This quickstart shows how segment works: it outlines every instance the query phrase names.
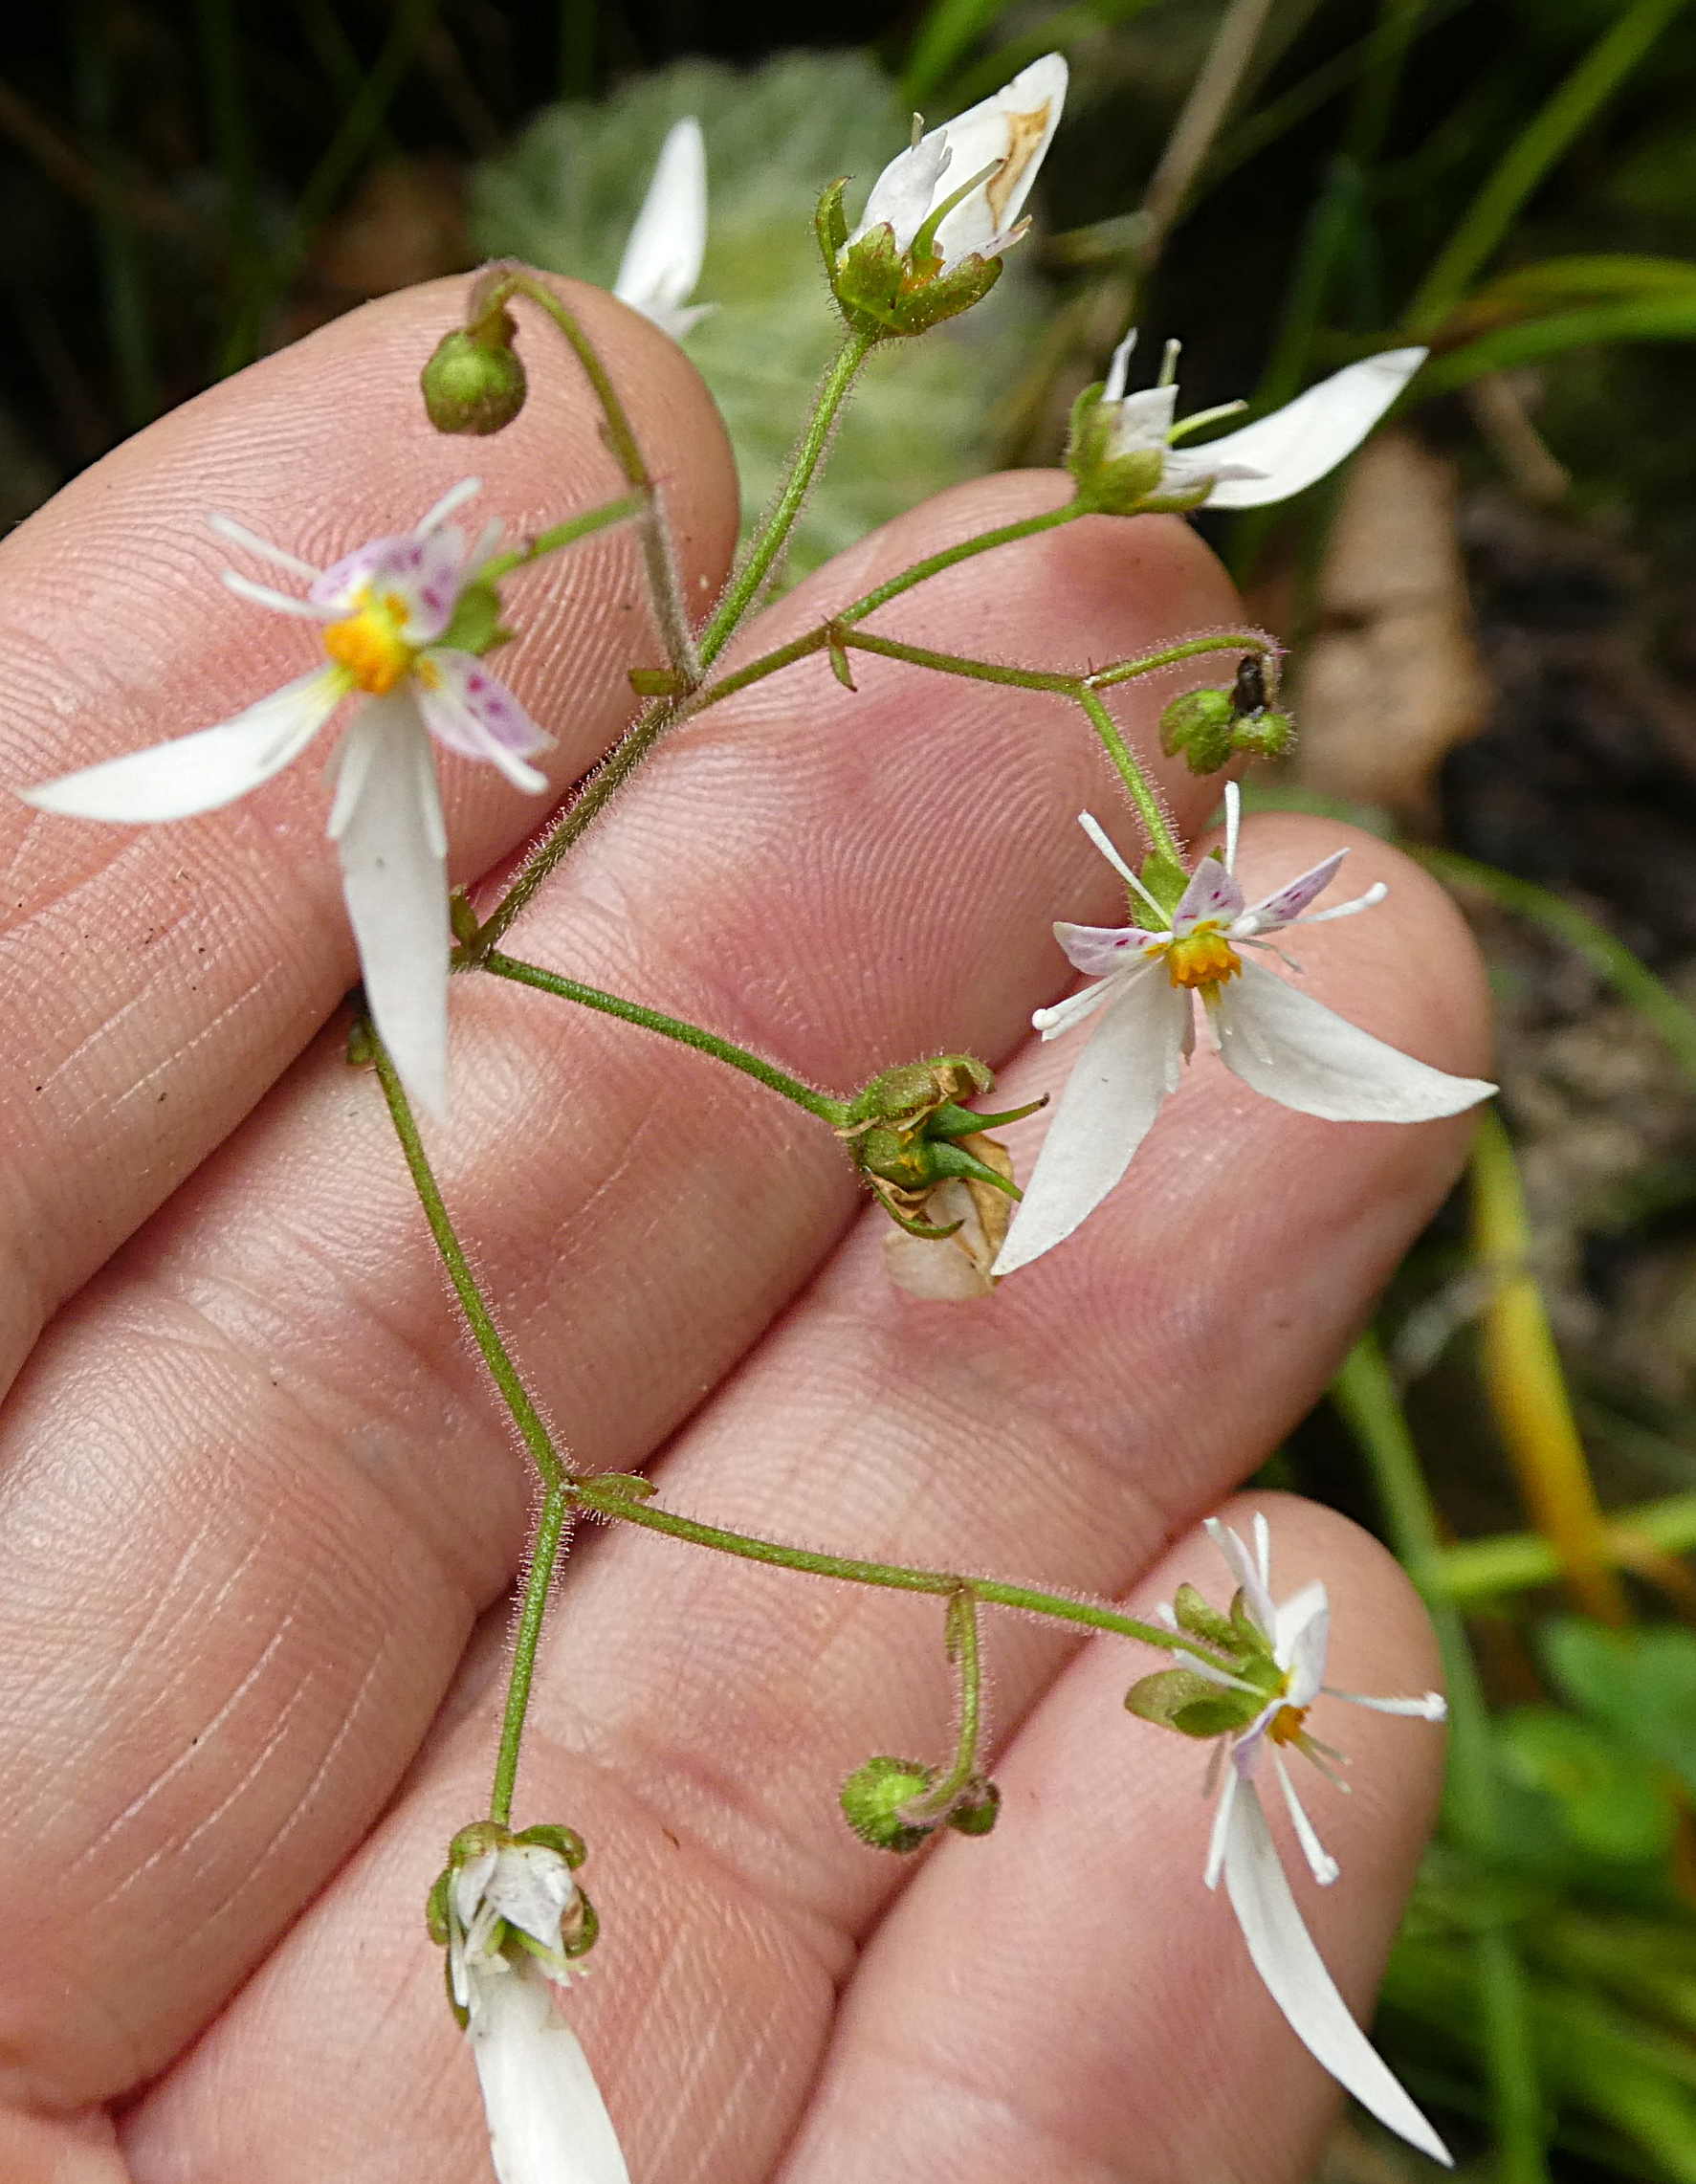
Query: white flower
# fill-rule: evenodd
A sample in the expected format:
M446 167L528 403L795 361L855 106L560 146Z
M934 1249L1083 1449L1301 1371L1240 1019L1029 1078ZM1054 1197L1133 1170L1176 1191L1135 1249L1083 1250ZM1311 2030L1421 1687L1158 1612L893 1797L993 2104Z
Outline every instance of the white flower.
M689 304L702 268L707 237L707 181L703 135L697 119L686 116L672 126L663 144L642 207L632 227L612 292L678 341L715 306Z
M1345 367L1267 416L1198 449L1178 451L1172 444L1200 427L1245 407L1238 402L1198 413L1175 425L1177 342L1168 344L1159 385L1132 394L1126 391L1128 362L1136 339L1134 328L1113 353L1101 400L1100 416L1108 430L1104 452L1110 460L1155 450L1163 457L1158 481L1148 489L1148 499L1235 510L1286 500L1324 476L1357 447L1409 382L1428 352L1413 345L1380 353Z
M211 519L219 535L306 583L304 597L282 593L226 570L227 586L258 606L322 625L323 663L224 722L23 790L24 801L55 813L120 823L169 821L219 808L261 785L299 755L348 695L364 694L334 761L335 789L326 831L336 843L367 1004L411 1098L434 1115L446 1110L449 923L445 831L430 739L495 765L518 787L540 794L549 783L526 760L551 741L476 655L444 644L462 594L494 551L500 525L489 525L473 544L447 518L479 488L473 478L452 489L408 533L375 540L322 572L222 517Z
M565 1858L542 1844L516 1842L467 1860L453 1875L449 1893L451 1990L463 2010L485 2102L494 2166L500 2184L628 2184L628 2171L609 2117L581 2045L557 2012L557 1996L568 1974L561 1922L578 1908L579 1891Z
M1264 1516L1256 1515L1254 1555L1234 1531L1213 1519L1206 1528L1237 1577L1244 1611L1267 1644L1285 1685L1244 1729L1222 1745L1222 1778L1204 1879L1211 1889L1222 1878L1257 1973L1287 2020L1315 2059L1381 2122L1438 2162L1453 2166L1445 2147L1355 2023L1308 1932L1271 1837L1253 1776L1268 1750L1299 1841L1316 1882L1329 1886L1339 1869L1322 1847L1284 1763L1283 1747L1292 1747L1321 1765L1341 1756L1309 1736L1306 1711L1322 1692L1382 1712L1440 1722L1447 1710L1439 1693L1392 1700L1338 1691L1323 1683L1330 1625L1325 1585L1313 1582L1279 1607L1269 1598L1269 1535ZM1260 1693L1257 1686L1192 1658L1184 1666L1225 1688Z
M1317 923L1367 910L1387 893L1380 883L1356 899L1318 913L1308 908L1333 880L1346 852L1338 851L1249 908L1234 876L1240 799L1235 784L1227 786L1225 851L1202 857L1169 919L1087 813L1080 822L1157 922L1109 930L1058 922L1053 931L1073 964L1099 982L1032 1017L1033 1026L1048 1040L1099 1011L1101 1019L1068 1080L995 1270L1002 1276L1064 1241L1119 1180L1194 1048L1195 995L1200 995L1225 1065L1254 1090L1292 1110L1332 1120L1411 1122L1456 1114L1493 1093L1492 1083L1439 1071L1351 1025L1297 987L1237 952L1268 946L1262 937L1297 923Z
M871 229L888 223L900 254L910 252L920 229L950 196L964 189L966 194L941 218L935 236L935 251L943 267L975 254L986 259L997 256L1023 234L1020 213L1060 119L1068 83L1068 66L1057 52L1035 61L997 93L947 123L920 137L885 168L871 187L860 223L844 248L850 248Z

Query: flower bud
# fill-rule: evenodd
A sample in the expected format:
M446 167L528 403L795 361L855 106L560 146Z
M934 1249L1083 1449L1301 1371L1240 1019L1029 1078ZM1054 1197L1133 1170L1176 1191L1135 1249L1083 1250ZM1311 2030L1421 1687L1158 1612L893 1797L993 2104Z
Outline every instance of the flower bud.
M905 1854L917 1848L934 1831L936 1824L915 1825L901 1820L901 1808L929 1790L935 1778L935 1771L916 1762L881 1755L872 1757L847 1778L840 1793L841 1807L849 1827L868 1845Z
M511 316L502 309L474 329L457 328L443 337L421 373L420 383L430 422L441 432L485 436L501 430L518 415L526 399L527 384L524 366L512 342L517 330Z
M1239 720L1230 691L1209 687L1187 692L1170 701L1160 716L1160 738L1163 750L1170 756L1181 755L1190 770L1197 775L1207 775L1225 765L1233 751L1233 731Z
M1231 733L1231 748L1234 753L1255 758L1274 759L1284 757L1292 748L1296 734L1294 722L1287 713L1268 708L1264 708L1237 722Z

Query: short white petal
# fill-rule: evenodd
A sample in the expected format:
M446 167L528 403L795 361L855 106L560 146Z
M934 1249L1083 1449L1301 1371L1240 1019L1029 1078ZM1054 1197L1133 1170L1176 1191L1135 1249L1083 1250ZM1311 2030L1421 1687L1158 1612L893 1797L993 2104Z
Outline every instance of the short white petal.
M1330 1975L1302 1919L1253 1786L1243 1781L1232 1805L1223 1859L1226 1890L1256 1971L1289 2025L1315 2059L1387 2128L1443 2165L1453 2166L1445 2147L1355 2021Z
M1188 452L1192 460L1211 468L1244 465L1261 474L1253 477L1223 478L1209 495L1209 507L1244 508L1283 501L1324 476L1358 446L1406 386L1428 353L1421 347L1407 347L1380 353L1345 367L1270 415Z
M358 949L366 1002L409 1098L431 1116L444 1116L447 1104L447 1026L450 935L444 832L429 738L409 698L396 696L366 701L349 732L342 763L363 764L363 779L338 838L346 903Z
M999 1277L1026 1265L1068 1237L1119 1181L1181 1070L1182 1038L1189 1006L1189 995L1173 987L1158 964L1123 981L1072 1070L994 1270Z
M498 1853L496 1869L484 1885L484 1899L505 1920L549 1949L560 1948L562 1913L574 1903L578 1892L574 1876L564 1858L557 1851L540 1843L513 1843Z
M673 316L693 293L701 272L707 238L707 182L704 142L698 120L688 116L673 123L663 143L643 204L629 235L612 293L672 332Z
M916 232L941 194L941 180L953 165L945 132L937 128L899 153L882 171L871 186L860 222L848 239L850 246L871 228L887 224L892 232L896 249L903 253L911 247Z
M1104 384L1102 399L1104 403L1117 403L1124 398L1128 382L1129 362L1136 344L1137 330L1134 325L1112 352Z
M1457 1114L1490 1096L1496 1088L1487 1081L1450 1075L1403 1053L1343 1019L1301 989L1254 963L1244 962L1240 978L1222 993L1216 1015L1222 1055L1227 1066L1255 1091L1293 1110L1331 1120L1410 1122Z
M1175 415L1178 390L1174 385L1123 395L1115 402L1110 427L1108 454L1115 458L1150 449L1165 450Z
M1202 1527L1224 1560L1244 1599L1249 1617L1270 1644L1276 1629L1276 1612L1260 1566L1238 1533L1218 1518L1205 1519Z
M987 251L1016 224L1059 121L1068 86L1068 64L1059 53L1048 54L1030 65L997 93L947 123L943 131L951 154L950 178L954 188L992 164L999 169L942 220L936 235L943 260L950 263L976 251Z
M479 1980L469 2030L489 2125L493 2164L500 2184L628 2184L628 2170L602 2096L579 2041L556 2013L547 1984L532 1973L520 1971L488 1973Z
M327 721L348 687L343 674L325 666L281 688L226 722L18 791L24 800L43 810L117 823L161 822L184 818L221 807L254 789L288 765Z
M1446 1702L1441 1693L1433 1691L1411 1697L1386 1697L1353 1692L1323 1685L1324 1694L1387 1715L1422 1719L1436 1724L1447 1718Z
M1322 1687L1329 1641L1329 1605L1325 1583L1315 1580L1276 1607L1273 1639L1275 1660L1288 1673L1287 1702L1298 1708L1310 1705Z

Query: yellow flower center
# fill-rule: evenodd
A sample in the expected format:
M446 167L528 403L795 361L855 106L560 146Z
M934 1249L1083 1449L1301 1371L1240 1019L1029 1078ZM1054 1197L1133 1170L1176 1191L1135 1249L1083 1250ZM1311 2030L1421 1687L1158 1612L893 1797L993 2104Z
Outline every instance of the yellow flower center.
M1273 1743L1301 1745L1304 1740L1307 1709L1285 1705L1274 1714L1266 1732Z
M331 659L346 671L361 689L373 695L386 695L412 671L417 650L406 642L401 633L409 616L408 602L394 591L376 598L367 587L356 595L359 602L356 613L328 627L322 635L325 649Z
M1174 987L1198 989L1211 1002L1224 982L1241 973L1241 960L1214 920L1205 920L1187 935L1158 943L1149 952L1165 957L1169 979Z

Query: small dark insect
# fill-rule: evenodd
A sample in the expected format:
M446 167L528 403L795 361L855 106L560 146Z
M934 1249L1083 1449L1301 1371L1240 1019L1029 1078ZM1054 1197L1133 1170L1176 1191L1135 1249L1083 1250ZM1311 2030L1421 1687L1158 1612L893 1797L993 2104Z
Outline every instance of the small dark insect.
M1241 660L1236 674L1233 695L1234 711L1240 716L1249 716L1264 710L1267 702L1262 661L1258 655L1247 655Z

